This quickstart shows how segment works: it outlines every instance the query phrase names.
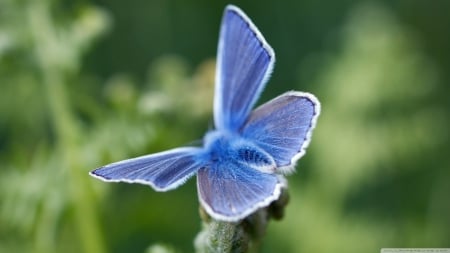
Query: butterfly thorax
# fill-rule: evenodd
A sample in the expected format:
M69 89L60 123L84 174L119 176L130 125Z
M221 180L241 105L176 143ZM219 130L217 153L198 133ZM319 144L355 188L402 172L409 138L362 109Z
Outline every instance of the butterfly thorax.
M217 130L206 133L204 140L204 147L209 160L213 163L229 163L231 162L245 165L260 171L267 173L273 173L276 168L276 164L272 156L258 146L252 141L246 139L235 133L226 133L220 130Z

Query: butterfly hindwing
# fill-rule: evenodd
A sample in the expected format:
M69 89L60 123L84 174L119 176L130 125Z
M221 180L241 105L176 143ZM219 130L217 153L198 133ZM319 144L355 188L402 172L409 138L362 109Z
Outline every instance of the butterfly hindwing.
M210 167L202 168L198 171L197 178L198 193L201 204L212 217L219 220L230 221L237 221L247 216L260 208L268 205L279 197L281 190L284 184L276 174L263 173L252 168L229 161L225 162L212 164Z
M229 130L234 131L241 127L251 110L263 89L268 78L273 68L275 57L273 51L256 27L246 15L241 10L234 6L227 6L222 20L218 51L218 56L216 70L216 83L214 103L214 120L216 128L220 130Z
M165 191L173 189L184 183L187 179L196 173L200 165L196 158L199 153L203 149L192 147L186 147L182 148L178 148L158 153L125 160L107 165L90 172L90 174L104 181L117 182L139 183L149 185L158 191Z
M288 92L260 106L251 113L247 121L241 130L243 137L254 141L260 147L273 156L277 166L278 172L286 172L294 166L296 161L305 154L305 149L308 145L317 119L320 113L320 103L312 94L299 92Z

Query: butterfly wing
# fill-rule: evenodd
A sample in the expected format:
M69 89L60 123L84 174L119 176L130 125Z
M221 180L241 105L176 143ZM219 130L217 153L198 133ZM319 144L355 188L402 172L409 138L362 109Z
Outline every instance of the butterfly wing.
M218 56L216 70L216 80L214 104L214 120L216 128L220 130L229 130L234 131L240 128L246 119L257 99L262 91L269 76L273 68L275 58L273 50L263 37L256 27L251 21L239 8L229 5L225 10L221 26L218 50Z
M252 140L260 147L270 154L274 158L278 172L290 172L295 165L296 161L303 156L311 138L312 131L314 128L318 117L320 113L320 104L316 97L309 93L295 92L288 92L264 104L254 110L241 130L241 134L245 138Z
M197 178L198 193L201 204L211 217L218 220L233 222L244 218L258 209L269 205L270 203L278 198L285 183L276 174L263 173L252 168L228 161L214 164L207 168L202 168L198 171Z
M107 165L96 169L90 172L91 175L104 181L113 182L139 183L149 185L158 191L165 191L173 189L184 183L188 178L195 174L201 165L197 158L202 149L193 147L182 147L158 153L125 160Z

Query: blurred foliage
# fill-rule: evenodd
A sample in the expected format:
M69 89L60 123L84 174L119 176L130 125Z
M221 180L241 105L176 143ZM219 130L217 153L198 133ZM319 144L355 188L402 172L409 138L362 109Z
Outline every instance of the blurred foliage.
M203 133L212 127L212 107L214 72L214 57L220 18L225 3L207 1L108 1L0 0L0 252L192 252L194 235L201 228L194 179L178 190L161 194L139 185L107 184L91 178L86 172L106 163L183 145L200 143ZM448 127L450 115L448 93L450 58L448 27L450 6L447 1L435 1L423 5L422 1L394 1L363 3L356 1L327 1L328 5L307 1L287 1L283 3L243 1L240 5L253 19L277 53L277 66L261 102L289 89L308 91L317 95L323 104L322 114L306 157L299 162L298 173L289 177L291 202L288 206L285 220L271 223L262 252L378 252L381 247L447 247L450 236L450 184Z

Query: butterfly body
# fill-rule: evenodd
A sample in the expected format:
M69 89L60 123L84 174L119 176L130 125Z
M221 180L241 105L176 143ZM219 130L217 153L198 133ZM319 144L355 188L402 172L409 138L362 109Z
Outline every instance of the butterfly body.
M183 147L130 159L106 165L89 173L93 176L107 182L121 182L147 184L159 192L175 189L196 174L199 200L204 209L215 219L234 222L242 219L259 209L267 206L279 197L282 188L287 186L283 175L293 171L297 161L304 155L320 112L320 104L316 97L308 93L292 91L287 92L252 110L269 77L274 65L275 57L273 50L253 23L239 8L229 5L225 9L220 32L216 73L216 84L214 102L214 120L215 130L209 131L203 139L203 147Z
M237 164L241 164L263 172L271 173L275 172L276 164L272 157L265 151L254 144L252 140L247 140L238 134L228 133L223 133L220 129L207 134L205 137L205 145L204 147L207 154L206 160L208 160L212 163L220 163L233 162Z

